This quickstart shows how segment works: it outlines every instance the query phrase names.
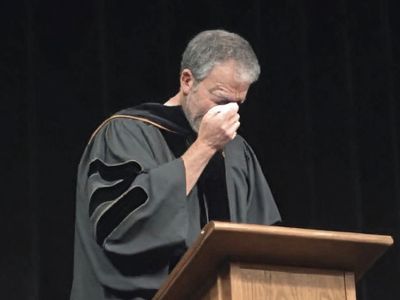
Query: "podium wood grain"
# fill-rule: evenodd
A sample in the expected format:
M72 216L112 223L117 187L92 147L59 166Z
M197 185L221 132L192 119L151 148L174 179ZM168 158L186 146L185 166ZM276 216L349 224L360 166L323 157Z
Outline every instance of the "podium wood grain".
M239 263L230 263L228 269L228 277L226 274L217 277L210 288L206 288L198 295L193 295L193 299L210 300L238 300L249 299L260 300L264 299L279 300L285 299L330 300L355 300L354 278L351 273L347 273L340 271L330 271L314 269L255 265L243 265ZM350 275L349 285L345 278Z

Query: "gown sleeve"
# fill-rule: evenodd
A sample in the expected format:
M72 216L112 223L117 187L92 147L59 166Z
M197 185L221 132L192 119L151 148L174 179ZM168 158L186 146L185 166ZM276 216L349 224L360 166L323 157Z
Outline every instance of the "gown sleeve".
M154 251L158 249L184 243L187 224L187 215L185 185L185 171L182 159L168 155L166 148L159 144L161 134L153 127L142 124L136 121L121 119L114 119L101 129L92 140L88 146L81 162L80 175L83 185L81 191L84 194L82 198L85 203L93 238L106 252L124 255L132 255Z
M270 188L267 182L254 152L248 144L244 140L245 146L245 152L247 163L247 171L248 193L247 206L247 223L270 225L280 221L281 221L281 217Z

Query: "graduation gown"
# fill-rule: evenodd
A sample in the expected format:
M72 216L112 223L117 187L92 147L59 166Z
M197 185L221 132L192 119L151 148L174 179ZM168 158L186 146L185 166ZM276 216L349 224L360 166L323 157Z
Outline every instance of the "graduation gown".
M131 299L151 299L179 259L200 233L202 227L208 220L223 220L241 223L272 224L280 220L280 215L259 164L251 148L240 135L226 145L222 153L218 153L213 157L190 194L186 197L185 169L181 156L196 138L180 106L170 107L154 103L147 103L119 112L101 124L92 136L83 154L78 168L74 265L74 276L71 296L72 300Z

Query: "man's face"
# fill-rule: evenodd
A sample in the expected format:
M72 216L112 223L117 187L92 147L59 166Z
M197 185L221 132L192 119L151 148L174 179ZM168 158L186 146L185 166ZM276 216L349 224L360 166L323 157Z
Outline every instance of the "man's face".
M185 92L186 96L182 103L182 107L188 120L195 131L198 131L202 118L208 111L208 110L217 105L221 105L233 102L240 104L244 102L250 83L240 78L237 66L234 61L227 61L223 63L218 64L214 67L206 78L199 82L195 82L193 77L190 72L191 71L186 70L192 77L193 83L190 87L186 87Z

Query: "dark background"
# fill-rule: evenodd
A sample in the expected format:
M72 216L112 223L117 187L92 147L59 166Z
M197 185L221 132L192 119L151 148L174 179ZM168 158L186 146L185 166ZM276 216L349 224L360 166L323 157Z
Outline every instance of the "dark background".
M0 79L2 166L0 297L4 299L68 299L72 277L75 177L78 161L90 134L103 119L119 109L146 101L163 102L177 92L180 56L188 40L199 31L212 28L222 28L242 34L254 47L262 67L261 79L251 89L247 102L241 109L242 132L256 152L271 186L287 226L386 234L393 235L396 242L400 237L399 89L400 77L400 18L397 0L365 1L289 1L198 1L178 0L140 1L62 1L1 1L0 6ZM400 299L400 247L396 244L379 260L358 285L358 297L365 300Z

